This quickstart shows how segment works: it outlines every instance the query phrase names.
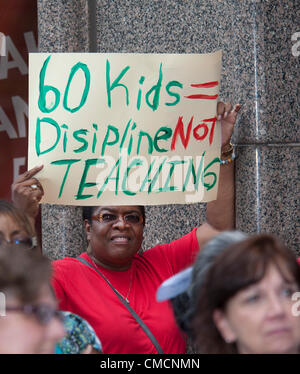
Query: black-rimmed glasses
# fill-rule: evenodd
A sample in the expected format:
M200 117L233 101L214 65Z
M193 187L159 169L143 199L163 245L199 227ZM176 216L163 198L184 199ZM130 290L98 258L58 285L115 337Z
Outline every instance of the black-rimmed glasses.
M37 242L36 237L15 238L14 238L9 241L5 240L4 238L0 236L0 245L7 244L12 245L16 245L25 246L31 249L37 246Z
M33 315L38 321L40 323L44 325L47 325L53 318L57 318L59 321L64 322L64 316L62 312L51 306L46 304L42 304L36 305L27 304L19 307L14 307L6 306L5 310L8 311L19 312L23 313L27 315Z

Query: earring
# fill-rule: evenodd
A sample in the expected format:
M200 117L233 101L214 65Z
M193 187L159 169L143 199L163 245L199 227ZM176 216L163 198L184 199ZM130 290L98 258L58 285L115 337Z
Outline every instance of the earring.
M88 243L88 246L86 251L88 255L91 255L92 253L92 251L90 243Z

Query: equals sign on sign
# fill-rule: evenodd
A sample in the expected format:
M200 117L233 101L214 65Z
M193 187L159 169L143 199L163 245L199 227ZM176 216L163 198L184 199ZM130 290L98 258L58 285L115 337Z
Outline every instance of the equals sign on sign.
M201 93L203 94L197 94L186 96L185 97L189 99L199 99L210 100L214 100L218 98L218 94L214 95L206 94ZM218 86L219 82L217 81L211 81L213 82L209 82L197 84L191 84L190 86L194 88L212 88Z

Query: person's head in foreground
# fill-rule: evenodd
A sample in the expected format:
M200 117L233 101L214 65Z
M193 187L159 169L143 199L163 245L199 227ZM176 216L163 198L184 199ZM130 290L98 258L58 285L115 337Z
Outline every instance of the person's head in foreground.
M294 253L283 245L277 238L270 235L255 235L243 241L232 245L217 256L208 271L199 293L197 309L192 325L195 335L195 339L201 353L265 353L298 353L300 344L300 318L293 315L292 310L293 302L292 295L300 289L300 269Z
M38 251L35 234L26 215L22 211L15 207L12 203L5 200L0 200L0 245L11 244L21 245L25 248Z
M57 310L56 300L50 287L51 269L51 264L49 260L39 254L29 251L19 245L12 245L0 246L0 301L1 305L0 324L0 353L11 354L23 354L54 353L56 342L60 341L64 335L64 329L60 314Z
M240 231L237 230L233 231L224 231L217 235L206 243L203 248L198 254L193 265L182 271L176 274L162 283L157 292L157 297L158 301L170 300L176 321L181 330L193 339L194 331L191 323L197 311L199 300L199 291L202 287L207 273L215 258L222 252L231 245L246 239L247 235Z

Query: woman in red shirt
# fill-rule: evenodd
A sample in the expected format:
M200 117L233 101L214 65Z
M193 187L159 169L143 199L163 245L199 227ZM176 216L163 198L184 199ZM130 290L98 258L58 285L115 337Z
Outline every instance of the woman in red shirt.
M159 303L156 299L156 290L163 281L191 264L194 260L195 255L205 242L218 233L218 230L231 229L234 225L234 204L233 163L226 163L221 166L218 199L207 204L207 222L183 237L168 244L158 245L146 251L142 255L138 254L142 244L145 219L144 208L140 206L101 206L84 208L84 221L89 247L78 259L68 257L64 259L53 262L54 271L53 284L61 309L72 312L79 315L91 324L102 343L104 354L116 353L149 354L158 352L157 343L153 343L128 309L128 305L133 308L149 329L164 353L174 354L187 352L185 338L177 327L169 302ZM222 124L222 150L224 157L228 158L228 145L240 106L236 105L233 109L231 104L218 103L217 113ZM27 177L32 179L36 170L32 171ZM18 191L18 180L12 190ZM39 187L37 179L35 185Z

